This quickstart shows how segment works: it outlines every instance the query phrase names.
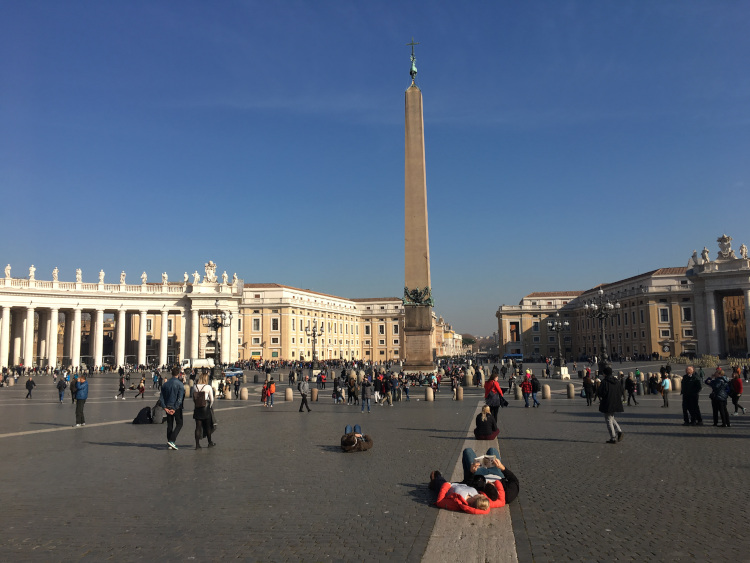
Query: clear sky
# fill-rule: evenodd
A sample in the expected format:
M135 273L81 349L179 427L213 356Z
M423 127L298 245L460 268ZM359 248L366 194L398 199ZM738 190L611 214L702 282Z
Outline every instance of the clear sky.
M155 282L165 270L173 281L211 260L248 282L275 282L345 297L401 296L403 291L404 90L409 86L409 41L414 37L424 108L432 280L437 312L461 332L487 335L497 328L494 313L500 304L515 304L530 291L584 289L661 267L684 266L693 250L708 246L715 257L717 237L726 232L739 244L750 244L747 195L750 184L750 3L730 1L442 2L248 1L0 1L0 262L12 264L14 277L25 276L33 262L37 279L49 279L56 265L62 280L73 280L76 267L90 283L103 268L110 283L125 269L130 283L139 283L143 270Z

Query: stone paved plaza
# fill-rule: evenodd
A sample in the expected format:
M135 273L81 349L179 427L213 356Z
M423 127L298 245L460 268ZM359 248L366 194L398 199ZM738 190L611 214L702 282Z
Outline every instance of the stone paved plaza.
M249 401L219 401L217 448L193 451L193 421L188 415L175 452L166 450L164 425L135 426L128 424L143 405L155 403L155 391L147 391L147 400L115 401L116 377L109 375L92 378L85 428L72 429L74 414L69 397L57 404L51 378L40 378L32 400L24 400L23 377L16 387L0 389L0 401L5 415L0 433L3 512L0 546L5 560L207 560L234 558L256 561L424 561L440 511L429 505L433 497L426 487L427 474L435 467L450 476L458 460L479 403L479 392L468 388L464 402L452 402L444 391L433 404L415 400L390 407L374 406L372 414L360 414L359 408L333 405L328 392L309 413L298 413L298 401L284 403L282 383L273 409L262 408L256 391ZM620 445L606 445L607 433L601 414L582 399L565 399L565 382L552 381L553 398L538 409L523 409L521 400L500 411L500 449L504 461L521 479L521 496L509 509L518 561L688 561L750 561L747 479L750 417L733 417L731 429L713 428L706 390L700 403L707 427L683 427L678 395L665 410L659 397L643 397L641 404L618 417L626 437ZM491 545L508 541L499 524L507 509L486 517L459 515L451 520L457 543L483 520L488 545L482 555L468 545L465 560L507 561L515 558ZM357 422L375 439L372 451L343 455L337 446L344 425Z

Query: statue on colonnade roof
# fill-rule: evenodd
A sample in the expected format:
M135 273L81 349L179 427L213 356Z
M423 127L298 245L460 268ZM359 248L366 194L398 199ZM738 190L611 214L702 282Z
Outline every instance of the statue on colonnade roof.
M104 283L105 273L102 268L99 273L99 284L103 284Z
M81 283L82 281L82 271L79 267L77 270L76 268L76 283Z
M60 280L58 280L59 275L59 271L58 267L55 267L52 272L52 280L56 282Z
M126 274L124 270L123 270L120 275L120 284L123 285L125 284L126 280Z
M212 262L214 261L210 261L205 264L205 273L204 282L211 283L216 283L217 279L216 272L216 264Z

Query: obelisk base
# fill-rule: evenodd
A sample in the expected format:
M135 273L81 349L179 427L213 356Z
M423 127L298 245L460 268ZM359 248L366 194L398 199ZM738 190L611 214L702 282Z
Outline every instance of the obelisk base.
M431 373L436 369L433 360L432 337L432 323L431 306L405 306L405 313L404 341L405 359L403 370L406 373L424 372Z

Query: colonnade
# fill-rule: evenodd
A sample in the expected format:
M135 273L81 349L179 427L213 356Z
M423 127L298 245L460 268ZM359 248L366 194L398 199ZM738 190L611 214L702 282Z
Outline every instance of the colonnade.
M175 309L164 306L158 311L147 308L130 309L120 308L113 310L102 306L93 309L80 307L37 307L32 304L25 306L3 305L0 310L0 368L18 365L56 367L63 364L76 368L81 367L82 313L90 313L89 353L95 366L103 366L104 354L104 344L105 314L114 313L114 366L122 366L128 363L147 365L147 339L150 334L158 334L158 365L166 365L168 361L170 331L168 330L170 317L174 318L176 327L171 331L174 337L173 349L178 359L199 357L200 328L200 309L187 306ZM231 343L237 341L237 320L221 330L221 361L227 363L234 360ZM136 343L135 361L126 362L127 340ZM62 358L58 357L60 314L64 314ZM147 330L148 315L159 318L159 330ZM137 326L129 317L138 316Z
M718 355L726 353L722 339L724 334L722 302L726 292L709 289L696 295L696 302L699 324L699 331L707 335L708 347L703 353ZM742 294L744 298L745 328L747 350L750 351L750 289L742 288ZM702 322L701 314L705 309L705 321Z

